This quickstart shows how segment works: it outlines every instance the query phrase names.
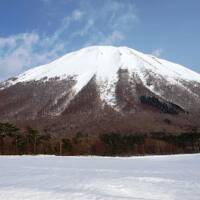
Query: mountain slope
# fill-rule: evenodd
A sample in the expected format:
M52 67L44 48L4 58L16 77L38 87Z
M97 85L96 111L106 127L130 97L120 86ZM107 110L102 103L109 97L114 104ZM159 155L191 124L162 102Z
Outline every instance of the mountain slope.
M105 119L104 115L106 112L108 120L111 116L117 116L116 119L121 119L130 118L130 115L138 115L142 113L154 113L155 116L167 114L180 114L184 116L188 113L196 116L200 107L200 75L180 65L148 55L126 47L98 46L94 46L85 48L75 52L70 53L60 58L49 64L40 66L27 71L14 78L8 80L0 84L0 119L13 120L18 121L37 120L41 118L47 118L58 117L62 119L79 119L80 115L92 117L87 121L93 124L98 124L98 120Z

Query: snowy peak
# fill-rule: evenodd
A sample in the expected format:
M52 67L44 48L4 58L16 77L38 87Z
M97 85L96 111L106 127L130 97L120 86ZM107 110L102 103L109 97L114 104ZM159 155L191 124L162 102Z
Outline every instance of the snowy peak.
M144 54L133 49L125 47L101 46L91 46L65 55L62 57L48 64L37 67L27 71L22 74L18 76L16 82L20 82L34 80L39 80L45 77L51 78L56 77L64 78L69 75L74 75L78 76L80 75L86 77L92 74L96 74L97 76L104 79L108 79L113 78L114 74L121 68L128 69L128 70L138 72L139 74L146 70L149 70L155 73L160 75L165 76L171 79L180 79L192 81L196 81L200 82L200 75L180 65L161 59L155 57L150 55Z
M154 56L145 54L129 48L125 47L101 46L91 46L65 55L62 57L48 64L31 69L21 74L14 79L2 83L0 88L3 89L20 82L24 82L42 80L42 79L47 80L51 78L57 77L61 80L69 77L75 77L76 83L74 86L75 95L80 92L85 85L95 76L97 84L100 86L100 96L102 100L104 100L110 104L115 104L115 94L116 84L118 81L118 72L120 69L124 69L128 70L129 74L134 74L139 78L143 85L157 95L162 96L161 92L155 89L154 83L150 85L147 83L150 76L154 79L163 79L170 85L181 85L182 89L186 87L182 85L182 82L195 82L200 83L200 75L180 65L161 59L157 58Z

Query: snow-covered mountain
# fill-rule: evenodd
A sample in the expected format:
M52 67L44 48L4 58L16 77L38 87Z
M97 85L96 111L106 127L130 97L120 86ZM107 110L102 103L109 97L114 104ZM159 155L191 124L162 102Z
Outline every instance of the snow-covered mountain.
M173 114L185 113L198 111L200 107L200 74L194 72L189 69L177 64L149 55L137 51L126 47L100 46L92 46L67 54L60 58L48 64L31 69L15 77L0 83L0 118L11 118L17 120L26 119L36 119L47 116L55 116L68 115L71 113L97 112L108 107L114 111L122 114L129 113L139 113L143 111L155 112Z

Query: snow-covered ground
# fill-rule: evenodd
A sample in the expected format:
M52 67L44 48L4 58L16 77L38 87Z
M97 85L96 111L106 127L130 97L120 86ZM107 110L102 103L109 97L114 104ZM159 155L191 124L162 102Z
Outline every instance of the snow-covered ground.
M86 200L112 200L124 199L131 200L200 200L200 154L194 155L158 156L119 158L87 157L67 157L45 156L0 156L0 200Z

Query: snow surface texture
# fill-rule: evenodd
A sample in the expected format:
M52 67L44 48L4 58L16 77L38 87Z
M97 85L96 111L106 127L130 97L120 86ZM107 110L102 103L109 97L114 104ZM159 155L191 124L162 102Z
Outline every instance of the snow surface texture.
M162 77L166 80L171 84L181 85L180 81L193 81L200 82L200 74L192 71L180 65L164 60L155 57L151 55L144 54L133 49L125 47L101 46L92 46L90 47L84 48L78 51L70 53L54 61L49 64L40 66L27 71L19 75L16 80L10 80L5 83L6 87L13 85L19 82L23 82L35 80L40 80L46 77L49 78L58 77L63 80L69 76L75 76L77 81L74 87L76 95L95 75L97 83L100 85L100 96L102 100L111 104L115 104L115 96L114 98L115 84L118 79L117 73L119 69L128 69L129 73L134 73L138 76L145 86L155 93L153 86L148 86L146 82L146 72L152 73L158 77Z
M0 156L0 199L3 200L88 200L163 200L199 200L200 194L200 154L194 155L158 156L119 158L87 157L67 157L45 156Z

